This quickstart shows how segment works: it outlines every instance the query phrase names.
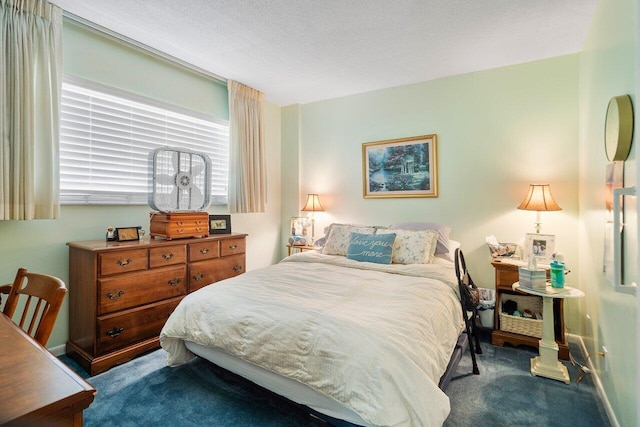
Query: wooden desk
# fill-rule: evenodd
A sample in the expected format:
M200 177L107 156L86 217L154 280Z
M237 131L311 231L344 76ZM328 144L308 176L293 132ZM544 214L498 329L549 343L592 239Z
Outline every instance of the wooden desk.
M83 420L82 411L92 403L96 392L94 388L71 370L47 350L26 334L6 316L0 312L0 425L23 426L43 425L50 426L82 426Z

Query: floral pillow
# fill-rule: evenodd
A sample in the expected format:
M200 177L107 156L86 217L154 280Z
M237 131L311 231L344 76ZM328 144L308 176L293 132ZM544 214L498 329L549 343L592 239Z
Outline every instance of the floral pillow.
M438 232L438 242L436 248L436 254L446 254L450 253L452 259L454 250L450 248L450 243L449 236L452 230L452 227L448 225L436 223L418 222L412 223L401 223L392 225L388 228L396 228L408 230L433 230Z
M419 264L432 263L436 249L439 233L433 230L422 230L418 231L414 230L394 229L379 229L376 234L396 234L393 250L392 262L399 264Z
M337 224L335 223L330 225L330 229L324 246L322 250L322 254L333 255L337 255L346 256L349 243L349 238L351 233L368 234L374 234L377 227L369 226L361 226L345 224Z

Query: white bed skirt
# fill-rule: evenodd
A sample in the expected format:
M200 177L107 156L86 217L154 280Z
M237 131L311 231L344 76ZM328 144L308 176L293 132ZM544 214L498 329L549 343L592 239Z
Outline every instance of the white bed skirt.
M186 347L193 353L227 370L243 377L258 385L301 405L308 407L322 414L362 426L370 426L358 414L331 398L314 390L310 387L302 383L282 376L233 356L219 349L211 348L189 341L185 341Z

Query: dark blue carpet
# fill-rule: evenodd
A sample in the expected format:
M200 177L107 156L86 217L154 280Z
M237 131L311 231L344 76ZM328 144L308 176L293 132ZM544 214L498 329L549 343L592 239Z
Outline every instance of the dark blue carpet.
M140 426L144 425L165 426L303 426L318 427L326 424L304 413L299 407L205 361L197 359L178 367L170 368L165 366L166 352L158 350L91 378L72 360L62 355L61 360L83 375L99 391L93 403L84 413L85 426ZM601 427L610 425L595 390L591 377L587 374L580 384L575 383L576 372L569 363L565 362L574 381L569 385L556 381L532 376L529 372L529 359L537 354L535 349L490 346L487 334L482 341L484 354L477 356L481 375L471 375L471 360L467 352L446 391L451 400L452 411L444 426L565 426L572 425Z
M448 427L467 426L525 426L546 427L557 426L606 427L611 425L590 375L585 375L579 384L576 384L577 372L570 362L562 361L568 369L572 382L569 384L545 378L532 376L530 372L530 359L538 354L537 349L524 346L516 347L495 347L490 344L490 334L485 332L481 343L483 354L477 356L480 375L468 375L471 371L471 359L468 351L461 361L457 371L459 375L452 380L446 391L451 401L451 412L444 425ZM584 360L578 349L570 345L571 353L579 360Z

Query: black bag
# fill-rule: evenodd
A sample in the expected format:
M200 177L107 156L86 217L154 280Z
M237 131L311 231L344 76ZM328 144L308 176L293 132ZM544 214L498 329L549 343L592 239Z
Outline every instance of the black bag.
M459 284L460 295L463 306L467 311L475 311L479 304L480 300L480 294L478 288L475 284L466 267L463 252L456 248L455 253L455 269Z

